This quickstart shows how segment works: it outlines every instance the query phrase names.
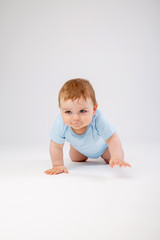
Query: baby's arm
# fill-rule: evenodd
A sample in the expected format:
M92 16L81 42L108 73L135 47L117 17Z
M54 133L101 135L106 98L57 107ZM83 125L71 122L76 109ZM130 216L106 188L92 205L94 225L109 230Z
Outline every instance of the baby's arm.
M125 162L124 159L124 154L121 142L117 133L114 133L110 138L106 140L106 142L108 146L111 156L111 158L109 162L110 166L113 168L114 165L119 165L119 167L125 166L124 167L128 166L131 167L131 165Z
M48 174L52 175L53 174L66 173L68 173L68 170L64 167L63 156L63 149L64 143L62 144L55 143L55 142L51 140L50 143L50 155L52 163L53 168L51 169L46 170L45 173Z

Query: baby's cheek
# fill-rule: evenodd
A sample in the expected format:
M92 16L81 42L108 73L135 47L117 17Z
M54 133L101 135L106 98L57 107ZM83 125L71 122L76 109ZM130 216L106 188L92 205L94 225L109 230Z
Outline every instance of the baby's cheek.
M64 117L63 115L63 121L65 124L69 124L70 122L69 118L68 117Z
M90 122L92 121L92 118L88 117L87 116L84 120L84 121L87 125L91 123Z

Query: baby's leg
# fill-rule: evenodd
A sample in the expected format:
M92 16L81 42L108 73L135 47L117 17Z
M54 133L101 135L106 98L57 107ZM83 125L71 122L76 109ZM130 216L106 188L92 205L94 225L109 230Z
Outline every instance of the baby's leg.
M72 161L78 162L82 162L87 160L89 158L79 152L70 144L70 149L69 154Z
M109 162L111 158L111 157L108 147L107 147L103 154L101 156L105 161L105 162L109 164Z

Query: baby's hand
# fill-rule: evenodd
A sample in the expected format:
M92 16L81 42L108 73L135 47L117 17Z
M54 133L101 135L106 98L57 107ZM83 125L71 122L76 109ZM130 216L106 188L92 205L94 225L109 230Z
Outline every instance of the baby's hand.
M132 166L123 160L116 158L118 159L110 159L109 163L111 168L112 168L116 165L119 165L120 169L123 165L125 167L129 166L127 167L131 167Z
M68 170L63 166L57 166L55 167L51 168L53 169L49 169L45 171L43 172L50 175L55 175L61 173L68 173Z

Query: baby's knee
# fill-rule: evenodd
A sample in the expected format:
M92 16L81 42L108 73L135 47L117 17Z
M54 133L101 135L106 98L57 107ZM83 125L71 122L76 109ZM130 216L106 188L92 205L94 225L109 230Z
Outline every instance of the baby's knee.
M109 164L110 159L107 159L103 158L106 163Z
M83 162L87 160L88 158L88 157L82 154L78 151L71 145L70 148L69 155L72 161L75 162Z
M87 157L83 159L74 159L70 157L73 162L84 162L89 158Z

